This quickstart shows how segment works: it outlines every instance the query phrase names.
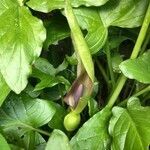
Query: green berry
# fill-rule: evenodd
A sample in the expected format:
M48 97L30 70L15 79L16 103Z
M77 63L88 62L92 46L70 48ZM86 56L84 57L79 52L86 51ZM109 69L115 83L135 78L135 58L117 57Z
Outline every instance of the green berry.
M81 114L77 114L73 112L70 112L69 114L65 116L64 121L64 125L67 131L72 131L76 129L80 123L80 118L81 120L80 115Z

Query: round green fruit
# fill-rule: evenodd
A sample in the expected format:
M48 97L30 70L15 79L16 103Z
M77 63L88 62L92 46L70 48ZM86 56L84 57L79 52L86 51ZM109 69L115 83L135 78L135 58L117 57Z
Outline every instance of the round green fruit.
M67 131L72 131L76 129L80 123L81 118L80 115L81 114L77 114L73 112L71 112L65 116L64 121L64 125Z

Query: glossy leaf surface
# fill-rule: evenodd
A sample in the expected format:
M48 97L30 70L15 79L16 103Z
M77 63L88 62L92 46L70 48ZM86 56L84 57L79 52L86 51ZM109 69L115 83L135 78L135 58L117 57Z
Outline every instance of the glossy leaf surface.
M136 98L134 97L128 100L127 109L119 107L114 107L112 111L113 113L113 117L112 117L110 122L109 129L111 136L113 137L111 146L112 150L127 150L125 149L132 150L134 149L139 150L147 150L150 143L150 115L149 117L150 111L150 107L145 107L141 106L139 100Z
M0 2L0 70L6 82L12 90L16 92L16 93L20 93L26 86L28 81L27 80L29 74L30 74L31 70L31 66L30 66L36 58L40 55L42 47L42 43L44 42L46 36L44 27L43 26L42 22L38 19L34 17L33 17L28 8L19 3L19 1L15 0L13 2L10 0L5 0Z
M82 150L89 149L100 150L104 150L108 148L110 143L110 138L107 130L108 126L108 122L111 115L111 112L109 108L106 108L96 114L81 127L77 133L71 140L71 145L73 149L74 150Z
M139 82L146 83L150 83L150 51L147 52L141 56L135 59L130 59L125 61L120 64L120 68L124 75L127 77L131 79L135 79L139 81Z
M51 135L48 141L46 146L46 150L55 150L53 149L60 150L71 150L71 147L70 147L68 138L62 131L58 130L54 130Z

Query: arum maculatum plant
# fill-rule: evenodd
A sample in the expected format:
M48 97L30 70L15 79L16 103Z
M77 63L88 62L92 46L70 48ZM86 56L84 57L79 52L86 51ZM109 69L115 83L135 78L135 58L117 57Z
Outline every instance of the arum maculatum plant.
M56 149L63 150L149 150L150 142L150 0L0 0L0 150L54 150Z
M70 112L64 119L64 124L65 128L69 131L71 131L75 130L78 126L80 122L80 114L87 104L89 98L92 92L94 79L94 67L91 54L87 44L82 33L75 16L73 12L71 4L69 0L66 0L65 3L65 14L69 24L71 31L71 35L74 47L78 62L77 71L77 77L73 84L72 85L70 90L64 99L64 101L68 104L70 108Z

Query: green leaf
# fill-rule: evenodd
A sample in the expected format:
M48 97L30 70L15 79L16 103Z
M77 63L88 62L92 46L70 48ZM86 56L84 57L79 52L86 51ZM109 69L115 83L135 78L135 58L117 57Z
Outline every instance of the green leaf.
M62 76L57 76L55 75L67 68L68 64L66 60L64 60L62 64L61 64L56 68L52 67L54 66L52 65L48 62L49 61L43 58L38 58L34 64L34 67L36 68L33 69L32 76L33 77L40 79L40 81L36 86L34 90L34 91L38 91L48 87L52 87L58 84L60 84L60 83L65 85L65 86L67 90L70 85L69 81Z
M0 146L1 150L10 150L10 148L7 142L4 137L0 134Z
M119 45L124 41L130 38L125 36L120 36L119 34L117 35L109 36L109 44L110 50L117 48L118 48L117 50L119 50L119 49Z
M123 60L120 54L119 53L115 53L112 57L112 61L111 59L112 63L112 65L113 71L117 73L121 73L119 66L121 63L122 61L123 63Z
M56 9L60 9L64 8L65 4L64 0L51 0L53 1L45 0L37 0L39 1L35 0L30 0L28 3L27 1L27 5L33 9L37 11L40 11L46 13Z
M56 68L56 74L58 74L60 72L65 70L68 66L68 63L65 58L62 63Z
M67 90L66 89L64 85L60 84L57 85L53 87L47 88L44 90L40 91L36 91L36 92L40 92L41 94L40 95L41 99L48 99L52 101L60 101L61 98L65 95Z
M10 91L10 88L9 88L1 74L0 72L0 106L1 106L4 100L5 100L8 95Z
M18 146L11 144L9 144L9 145L11 149L12 150L23 150L25 149Z
M58 84L60 84L60 83L65 85L66 87L66 89L68 89L70 85L69 81L62 76L54 76L43 73L38 70L34 69L34 72L32 74L33 77L41 79L40 80L40 81L35 87L34 91L38 91L48 87L52 87Z
M142 107L140 104L138 99L134 97L130 99L129 100L127 105L127 109L126 109L119 107L114 107L112 111L113 112L113 116L110 121L109 130L112 137L112 150L123 150L121 149L128 150L146 150L150 149L148 148L150 143L150 114L150 107Z
M54 106L56 110L56 113L55 114L48 124L49 127L53 129L57 129L64 130L64 125L63 124L64 118L67 113L65 109L61 106L57 104L53 103L56 104Z
M13 128L9 128L9 131L8 129L6 133L5 131L5 135L6 137L8 142L12 144L10 146L12 150L20 150L29 149L40 150L44 150L46 145L46 141L44 139L39 133L32 131L27 131L23 129L19 128L11 127Z
M87 43L91 53L94 54L96 53L102 48L106 41L108 32L107 29L108 28L105 28L102 21L101 20L98 9L94 8L90 8L80 7L82 8L74 9L74 12L78 22L82 29L87 30L88 32L86 36L85 35L85 39Z
M34 67L41 71L43 73L54 76L56 73L56 69L53 67L54 66L50 64L47 59L45 59L40 57L35 61L34 66ZM34 70L33 71L34 73Z
M64 58L64 60L57 68L53 68L55 67L49 63L48 60L41 57L39 58L35 61L34 66L36 68L43 73L53 76L64 70L68 67L68 64L66 60Z
M95 1L91 0L71 0L73 8L74 7L78 7L82 5L89 7L90 6L100 6L105 4L108 0L93 0Z
M69 36L70 36L70 32L69 27L65 19L66 18L58 17L54 17L56 18L52 18L48 23L48 25L46 25L47 33L47 37L45 42L44 43L44 48L47 49L48 49L49 45L53 44L57 44L59 40L61 40Z
M142 0L144 1L136 0L137 1L131 0L126 0L128 1L120 0L109 0L105 5L100 7L101 8L82 7L74 9L75 14L79 24L82 29L86 29L88 32L85 38L92 54L94 54L100 50L103 46L105 43L108 33L107 28L110 26L128 27L129 28L137 27L141 25L145 14L148 3L148 0ZM44 8L48 8L43 12L48 12L54 9L63 8L64 8L64 1L62 4L62 0L56 2L52 2L55 4L55 8L54 8L52 3L46 0L45 0L45 4L43 1L41 2L34 0L30 0L28 3L30 7L34 9L39 11L43 11ZM72 0L72 6L78 7L79 5L94 6L99 6L105 3L107 1L105 0L94 1L90 0Z
M32 16L32 15L27 7L18 4L19 1L15 0L11 1L12 0L4 0L0 2L0 70L6 82L12 90L16 92L16 93L20 93L26 86L28 81L27 82L28 75L29 75L31 71L31 67L30 66L36 58L40 55L42 47L42 43L44 42L46 35L45 30L41 21L38 19Z
M147 52L141 56L137 57L139 58L134 59L130 59L125 61L121 63L119 67L120 67L121 70L125 76L131 79L135 79L139 81L139 82L146 83L150 83L150 51Z
M148 5L149 0L125 0L127 1L121 0L109 0L104 6L100 7L100 11L99 11L102 21L105 25L106 27L113 26L125 27L130 28L137 27L141 25Z
M77 57L76 56L74 52L72 55L73 56L66 56L66 58L67 62L71 65L77 65L78 63Z
M33 98L37 98L41 93L41 91L34 91L34 87L31 85L29 83L24 91L25 93L29 95L29 96Z
M53 1L45 0L29 0L31 1L27 2L27 5L33 9L37 11L45 12L46 13L56 9L61 9L65 7L65 0L51 0ZM108 0L93 0L95 1L91 0L71 0L71 3L73 7L78 7L82 5L89 6L100 6L105 4Z
M53 149L58 150L71 150L71 148L69 144L69 141L67 137L62 131L58 130L54 130L51 135L47 143L46 148L45 150L55 150Z
M96 101L92 98L90 98L88 102L88 110L89 108L88 112L89 110L89 115L90 117L97 113L99 110L97 101Z
M7 101L5 101L0 110L0 125L4 132L5 131L6 131L13 127L18 127L25 128L29 130L33 130L33 129L41 126L47 123L51 120L54 115L56 110L55 109L51 102L45 100L37 99L32 98L27 95L23 93L24 94L18 95L11 94L8 98Z
M111 115L111 113L110 109L106 107L101 111L96 114L81 127L77 133L71 140L71 145L73 149L74 150L86 150L84 149L93 150L103 150L108 149L110 141L110 138L107 129L108 129L108 125L109 119Z

